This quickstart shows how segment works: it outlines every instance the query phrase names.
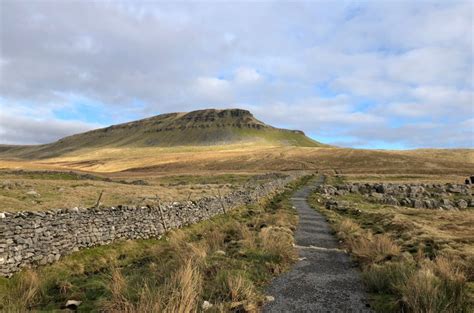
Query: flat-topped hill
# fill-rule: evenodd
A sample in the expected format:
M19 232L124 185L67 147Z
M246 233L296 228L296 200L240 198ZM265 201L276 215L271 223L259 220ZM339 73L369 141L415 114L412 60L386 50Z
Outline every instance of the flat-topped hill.
M208 109L182 113L173 113L163 114L144 119L112 126L70 136L49 144L34 146L0 146L0 155L31 158L41 158L57 156L83 148L122 147L162 147L185 146L207 146L255 142L261 144L269 144L279 146L295 146L318 147L323 145L309 138L301 131L275 128L256 119L249 111L240 109L227 109L223 110Z

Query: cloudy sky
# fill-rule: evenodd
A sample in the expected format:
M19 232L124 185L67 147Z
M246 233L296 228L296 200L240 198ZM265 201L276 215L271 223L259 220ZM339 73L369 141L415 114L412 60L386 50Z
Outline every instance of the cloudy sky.
M163 113L198 109L239 107L251 110L257 118L275 126L302 130L315 139L328 143L351 147L400 149L422 147L474 147L473 60L473 3L469 1L319 1L303 2L261 1L230 2L214 1L200 2L38 1L0 0L0 143L13 144L47 143L73 133Z

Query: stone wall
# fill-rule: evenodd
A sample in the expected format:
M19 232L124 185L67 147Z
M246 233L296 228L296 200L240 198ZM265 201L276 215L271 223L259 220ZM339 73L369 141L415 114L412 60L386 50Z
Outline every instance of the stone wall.
M465 209L469 207L474 207L474 201L472 197L471 186L458 184L402 184L380 183L351 183L333 186L331 185L323 185L318 187L317 191L329 198L332 196L342 196L348 194L360 194L367 198L371 202L391 205L396 206L402 206L416 208L439 209L453 210L456 209ZM336 204L328 200L327 207L329 208Z
M280 190L297 176L293 175L277 178L268 183L247 185L222 197L206 197L196 201L164 203L154 206L123 206L100 208L85 208L61 209L38 212L18 212L12 213L6 212L0 213L0 275L9 276L23 267L29 265L43 265L59 260L62 256L83 248L107 244L119 239L144 239L158 237L167 230L195 223L212 217L225 211L238 206L254 202L270 193Z

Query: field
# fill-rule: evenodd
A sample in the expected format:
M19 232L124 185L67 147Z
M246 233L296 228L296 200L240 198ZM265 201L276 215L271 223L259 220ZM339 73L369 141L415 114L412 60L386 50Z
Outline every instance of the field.
M372 150L320 147L275 146L250 143L248 144L234 144L213 146L143 147L101 148L82 149L55 157L38 159L20 158L7 154L0 154L0 168L9 168L79 170L100 173L108 173L130 171L144 174L214 172L232 172L305 170L334 171L345 173L414 174L468 175L474 172L474 149L444 150L412 150L402 151Z
M343 173L355 179L362 174L371 179L378 180L382 174L385 180L395 181L398 179L428 181L435 179L461 183L467 175L474 172L474 150L434 150L390 151L362 150L333 148L274 146L246 144L219 146L201 146L121 148L105 148L85 149L50 158L40 159L23 159L11 157L0 159L0 210L37 210L55 208L92 206L96 203L100 193L104 191L102 205L135 204L145 204L158 196L163 201L191 200L205 196L214 196L219 192L223 194L245 182L254 174L281 171L303 170L308 172ZM367 173L374 173L368 177Z
M215 196L224 195L250 181L264 182L269 178L247 174L193 175L171 175L166 176L146 175L139 176L127 173L111 175L107 174L96 174L80 172L7 170L2 170L0 174L0 211L12 211L27 210L32 211L59 208L88 207L95 206L102 191L103 193L100 202L104 206L156 204L157 200L166 202L190 200L195 200L207 196Z
M329 210L324 207L325 199L315 192L311 199L312 206L327 216L337 234L362 268L366 285L372 293L373 304L378 312L396 312L402 309L417 312L467 312L467 308L474 304L474 235L472 231L474 224L474 213L472 209L448 211L442 210L406 208L371 203L363 195L351 194L338 196L334 198L349 203L348 207L340 210ZM342 176L330 178L328 184L338 184L348 181L374 181L423 182L427 178L423 176L389 176L390 180L384 175L374 176ZM446 178L441 178L440 182L446 182Z

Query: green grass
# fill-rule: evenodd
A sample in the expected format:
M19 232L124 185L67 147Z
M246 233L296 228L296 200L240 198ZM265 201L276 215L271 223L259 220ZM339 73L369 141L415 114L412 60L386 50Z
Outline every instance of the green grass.
M291 185L285 192L261 203L238 208L227 214L182 229L169 232L159 240L142 240L118 242L108 246L96 247L76 252L51 265L15 274L13 278L0 280L0 294L4 311L25 311L29 309L44 311L58 310L68 298L83 301L78 312L94 312L113 307L119 312L138 312L150 307L151 303L165 311L179 308L177 302L187 303L195 309L205 300L210 301L217 308L227 311L236 306L250 310L257 308L263 304L265 284L273 277L287 270L297 256L292 244L292 232L297 224L297 217L288 200L293 190L306 181L305 179ZM178 293L180 301L174 298ZM176 293L170 294L171 288Z

